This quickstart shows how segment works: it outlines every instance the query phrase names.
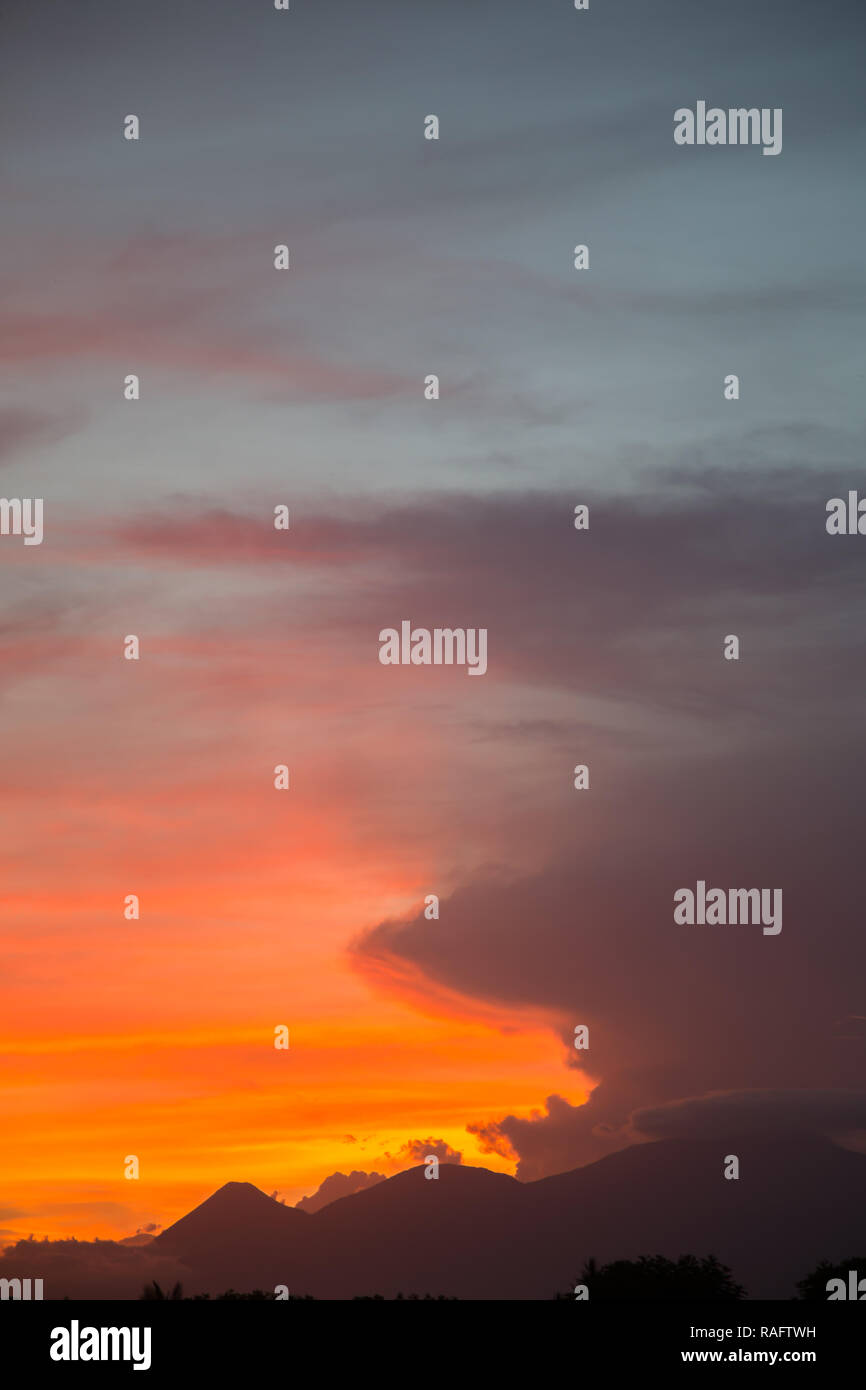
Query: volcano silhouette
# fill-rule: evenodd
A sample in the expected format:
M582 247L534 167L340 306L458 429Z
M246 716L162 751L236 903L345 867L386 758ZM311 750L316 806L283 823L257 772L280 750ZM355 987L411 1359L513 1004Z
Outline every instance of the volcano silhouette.
M345 1299L360 1294L432 1293L468 1298L546 1299L571 1286L587 1257L604 1261L650 1255L714 1254L729 1266L752 1298L792 1298L795 1281L822 1259L838 1259L866 1243L866 1157L810 1135L766 1140L750 1136L724 1142L661 1141L632 1147L570 1172L527 1184L482 1168L441 1163L437 1180L428 1180L421 1165L309 1214L279 1204L248 1183L230 1182L151 1242L153 1250L174 1256L183 1266L185 1292L288 1288L291 1293ZM740 1156L740 1179L725 1181L723 1159L730 1152Z

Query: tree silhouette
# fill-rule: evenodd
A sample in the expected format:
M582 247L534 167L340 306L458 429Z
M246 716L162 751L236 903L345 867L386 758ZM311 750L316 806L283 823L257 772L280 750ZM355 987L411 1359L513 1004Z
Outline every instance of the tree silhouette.
M575 1283L587 1285L590 1301L606 1300L703 1300L722 1301L737 1300L745 1297L745 1289L733 1280L731 1270L711 1254L701 1259L686 1254L675 1261L658 1255L653 1257L643 1255L636 1261L623 1260L600 1266L591 1258L587 1261L579 1278ZM575 1300L573 1288L567 1292L554 1295L559 1300Z
M155 1280L152 1283L145 1286L140 1297L143 1300L178 1301L183 1299L182 1286L180 1282L176 1283L170 1293L165 1292Z
M828 1294L826 1286L830 1279L841 1279L847 1288L849 1271L856 1270L858 1280L866 1275L866 1257L851 1257L836 1264L823 1260L796 1285L801 1300L812 1301L828 1301Z

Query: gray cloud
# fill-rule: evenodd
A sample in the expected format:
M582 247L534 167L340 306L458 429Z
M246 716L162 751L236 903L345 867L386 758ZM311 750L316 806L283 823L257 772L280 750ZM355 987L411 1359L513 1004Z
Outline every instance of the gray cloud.
M793 1088L731 1091L683 1098L635 1111L623 1127L602 1122L595 1096L585 1106L575 1106L557 1094L547 1097L544 1109L528 1118L508 1115L500 1120L469 1125L467 1130L478 1138L483 1150L517 1160L516 1176L523 1181L534 1181L584 1164L590 1154L595 1159L634 1143L668 1139L733 1141L752 1133L767 1138L801 1134L819 1134L842 1140L855 1139L858 1132L866 1129L866 1092Z
M534 1181L579 1166L587 1160L587 1140L592 1131L592 1101L586 1106L574 1106L561 1096L554 1094L546 1098L544 1111L533 1114L530 1118L508 1115L500 1120L469 1125L466 1129L478 1139L483 1151L517 1159L516 1177L522 1181ZM597 1158L624 1146L625 1141L618 1135L593 1135L592 1157Z
M73 411L57 414L19 408L0 409L0 466L25 449L55 442L83 425L85 418L81 412Z
M543 1127L566 1148L571 1167L630 1139L626 1127L631 1112L714 1090L856 1088L863 1074L865 1040L838 1022L859 1010L862 949L860 892L849 866L858 853L859 778L844 749L792 748L782 736L777 746L753 751L746 762L705 755L684 767L617 775L592 812L605 820L604 837L591 833L579 806L574 810L574 843L567 860L554 860L533 876L479 874L442 902L435 933L423 917L380 924L360 936L354 945L354 962L379 988L401 990L409 978L422 994L425 982L505 1008L547 1010L571 1068L582 1064L598 1089L573 1115L558 1107ZM784 896L784 925L779 937L764 937L759 926L681 927L673 923L673 892L700 879L719 887L781 886ZM590 1026L590 1049L578 1054L570 1044L575 1023ZM501 1132L512 1141L530 1132L511 1116ZM534 1172L537 1156L527 1149L525 1164ZM814 970L816 940L820 942L821 971Z
M710 1139L755 1132L764 1135L802 1131L815 1132L832 1136L866 1129L866 1091L792 1089L788 1090L752 1090L718 1093L673 1101L661 1106L638 1110L631 1118L632 1127L640 1135L654 1139L683 1138Z

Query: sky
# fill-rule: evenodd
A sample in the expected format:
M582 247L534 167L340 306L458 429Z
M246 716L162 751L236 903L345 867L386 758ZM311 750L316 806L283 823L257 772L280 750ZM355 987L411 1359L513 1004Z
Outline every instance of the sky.
M296 1203L336 1172L397 1172L427 1148L533 1180L649 1138L796 1124L853 1137L866 1130L861 864L864 539L826 535L825 502L863 484L863 11L855 2L641 0L445 3L188 3L10 3L0 25L0 156L5 193L0 286L0 487L4 496L44 498L44 543L0 536L3 759L0 944L0 1237L119 1237L170 1223L226 1180L248 1181ZM695 882L784 888L784 929L673 927L672 892ZM784 109L784 150L676 147L673 111L697 103ZM488 629L488 671L381 666L377 634L401 623ZM725 634L740 635L741 661L722 660ZM125 635L139 635L141 660L123 660ZM140 375L141 400L124 400L126 374ZM590 766L590 790L574 791L575 764ZM590 1026L589 1052L572 1047L576 1024ZM574 245L590 246L590 269L574 270ZM140 116L140 140L122 138L127 114ZM740 400L723 398L726 374L739 374ZM590 505L590 530L573 529L578 503ZM277 793L272 769L286 763L292 785ZM290 530L273 530L277 505L291 508ZM140 895L140 921L122 916L129 893ZM427 374L440 376L440 400L423 398ZM290 246L291 269L273 269L279 243ZM440 117L440 140L423 139L428 114Z

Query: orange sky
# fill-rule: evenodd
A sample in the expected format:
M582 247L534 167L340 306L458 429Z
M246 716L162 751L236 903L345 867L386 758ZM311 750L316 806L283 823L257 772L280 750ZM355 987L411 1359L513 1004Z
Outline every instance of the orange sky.
M289 1052L277 1052L263 1028L243 1027L178 1034L45 1039L40 1043L4 1042L4 1085L8 1128L4 1145L5 1191L31 1215L3 1220L4 1229L25 1235L123 1236L151 1221L170 1222L224 1181L237 1177L296 1201L332 1171L359 1169L391 1172L406 1163L385 1158L410 1140L434 1135L463 1150L466 1159L511 1172L514 1166L496 1155L482 1155L464 1125L506 1110L531 1111L557 1071L557 1048L551 1036L538 1031L501 1034L485 1025L421 1019L403 1007L359 1003L355 1010L331 1021L294 1027ZM140 1180L122 1180L122 1163L130 1152L140 1157Z
M699 162L674 145L658 94L684 90L688 44L655 22L623 53L621 7L598 5L591 60L582 67L569 5L460 6L459 46L440 6L393 5L388 25L371 24L367 5L303 5L303 25L255 5L144 5L135 41L118 4L5 7L3 262L0 266L0 475L6 499L45 499L43 543L0 535L0 1244L22 1235L124 1236L176 1218L229 1179L298 1199L338 1169L393 1170L408 1140L444 1139L473 1162L514 1170L465 1130L586 1096L567 1035L589 1016L599 1027L597 1103L527 1172L591 1159L625 1140L632 1113L725 1089L861 1085L862 1047L845 1020L863 1018L856 759L862 735L862 622L853 604L856 542L825 535L823 500L862 483L861 290L859 112L833 71L816 87L813 6L791 30L786 88L808 117L797 166L744 150ZM786 902L825 935L791 924L780 938L672 934L671 891L722 870L728 883L785 883ZM489 630L488 672L380 666L377 633L404 622ZM434 981L376 971L352 946L363 931L413 916L430 892L442 898L441 951L413 924L408 954L474 994L451 998ZM742 80L727 6L691 6L714 84ZM840 19L821 40L843 76L860 76L852 26ZM781 44L749 16L743 50L761 74ZM441 145L423 140L423 115L437 91L445 104ZM597 240L590 275L574 272L572 247ZM729 624L744 636L741 663L721 656ZM143 119L140 143L121 135L130 104ZM592 794L574 789L574 765L592 765ZM736 406L722 392L729 370L744 382ZM591 530L574 529L574 506L592 505ZM140 637L141 660L123 660L124 635ZM273 767L286 763L292 789L274 791ZM273 1049L276 1025L290 1028L290 1051ZM141 897L140 921L122 916L130 893ZM291 529L275 530L274 507L290 507ZM140 1179L123 1179L128 1154L140 1158ZM509 1001L556 1001L531 1015ZM273 266L285 237L292 269ZM790 1045L809 1017L809 1047Z
M196 993L189 990L189 960L169 964L168 1012L178 1013L186 986L187 1018L166 1028L118 1018L127 989L112 990L112 978L135 978L146 991L166 962L153 943L113 957L98 939L83 948L91 988L107 990L110 1005L82 1031L79 1006L64 1005L62 986L37 1019L8 1021L2 1040L2 1082L6 1127L3 1165L6 1206L27 1216L3 1215L3 1231L42 1236L123 1236L154 1220L166 1225L226 1180L242 1178L294 1202L334 1170L394 1171L406 1161L386 1158L410 1140L433 1135L464 1151L466 1160L513 1172L513 1162L481 1151L464 1126L506 1112L529 1113L562 1075L561 1047L550 1030L527 1021L424 1016L410 1005L377 997L329 950L325 912L316 949L304 951L302 988L287 975L260 977L258 995L235 1007L226 980L227 941L218 931L209 936L206 959L195 962ZM290 1026L290 1050L273 1047L273 1023ZM140 1180L123 1179L123 1159L134 1152L140 1160ZM249 956L232 973L241 992ZM565 1092L576 1102L580 1091L572 1084ZM268 929L259 924L259 946Z
M4 796L10 829L6 839L0 1073L6 1129L2 1149L2 1242L21 1236L124 1237L151 1223L168 1224L227 1180L246 1180L295 1202L335 1170L397 1171L402 1144L433 1136L464 1152L465 1160L512 1172L515 1162L482 1150L466 1125L537 1110L551 1090L580 1101L580 1081L566 1069L553 1018L526 1015L356 972L346 948L361 929L386 918L414 914L429 891L446 896L465 852L439 787L454 772L437 753L443 733L434 719L405 732L411 756L392 762L399 709L364 711L364 743L351 734L340 751L329 747L325 707L302 744L286 735L279 701L261 701L226 746L214 746L220 700L196 720L186 682L166 690L166 658L127 671L113 652L100 688L10 755ZM285 746L293 783L286 794L273 790L271 769ZM192 653L218 679L235 660L229 644L221 655ZM38 721L42 677L35 676L21 722ZM122 902L130 891L140 894L141 919L125 921ZM290 1051L273 1048L278 1023L290 1028ZM140 1179L124 1180L124 1159L139 1156ZM90 649L74 654L77 671L96 661ZM240 697L229 681L221 700L228 707ZM245 657L253 664L268 660L263 645ZM419 796L412 760L425 771Z

